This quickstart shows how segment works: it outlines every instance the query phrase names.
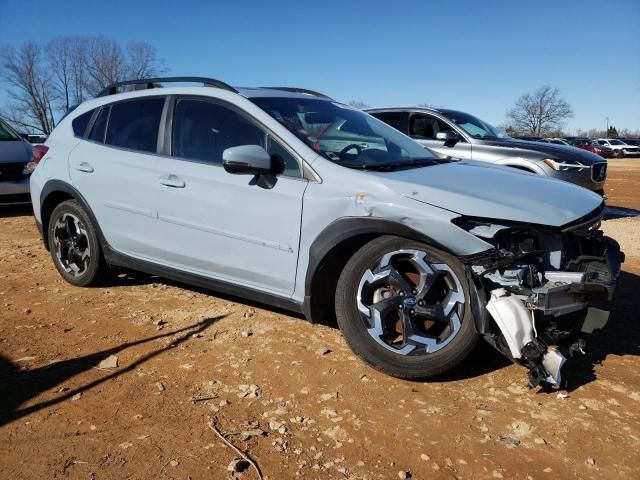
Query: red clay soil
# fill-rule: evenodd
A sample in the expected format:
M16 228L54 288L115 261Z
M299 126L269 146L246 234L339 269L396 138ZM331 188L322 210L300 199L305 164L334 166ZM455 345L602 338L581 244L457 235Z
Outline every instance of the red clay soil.
M233 475L226 468L238 455L224 444L208 426L213 423L233 444L250 455L268 479L392 479L406 472L413 479L490 478L539 479L576 478L640 479L640 313L640 220L630 219L606 221L603 228L618 237L628 257L609 324L591 346L570 381L568 397L526 388L526 370L508 362L483 343L451 376L427 383L413 383L390 378L367 367L351 353L335 327L311 324L288 314L141 275L122 275L103 288L78 289L62 282L40 240L29 210L6 210L0 213L0 479L68 478L91 479L190 479L257 478L252 469ZM610 161L609 204L640 210L640 160ZM99 368L100 362L112 355L117 357L117 368Z

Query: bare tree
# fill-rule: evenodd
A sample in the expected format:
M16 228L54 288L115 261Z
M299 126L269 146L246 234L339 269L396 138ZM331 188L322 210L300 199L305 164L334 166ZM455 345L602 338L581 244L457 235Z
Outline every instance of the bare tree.
M127 53L127 77L131 79L137 79L154 77L166 71L163 60L158 57L154 46L144 42L128 42L126 49Z
M5 81L9 86L8 102L4 107L6 117L17 126L23 129L48 134L54 127L56 118L74 106L93 96L107 86L118 81L156 76L165 71L163 59L158 58L155 47L145 42L129 42L124 50L117 42L103 37L58 37L49 42L44 49L34 42L25 43L20 49L9 47L0 52L0 79Z
M85 88L86 76L84 66L86 52L85 47L85 39L78 37L58 37L48 43L46 49L48 68L52 75L51 81L54 99L58 107L64 112L85 100Z
M544 86L532 93L528 93L521 96L507 113L507 118L510 120L511 126L514 130L530 135L542 136L561 129L565 120L573 116L573 112L571 107L560 95L558 87Z
M8 92L9 100L5 110L4 115L9 121L22 128L49 134L55 125L52 104L52 91L50 79L45 69L44 56L41 47L32 42L27 42L18 50L11 47L5 48L0 54L1 69L0 78L10 85Z
M424 102L417 105L419 107L429 108L433 109L442 108L442 106L430 103Z
M636 138L640 137L640 130L631 130L627 128L623 128L618 131L618 132L621 137L628 138Z
M100 91L109 85L125 79L128 68L122 49L118 43L104 37L100 36L87 39L86 48L86 54L84 57L84 68L86 72L85 91L91 96L98 94Z
M371 106L362 101L356 100L352 100L347 104L355 108L360 109L365 109L370 107Z
M497 129L504 132L508 135L514 137L520 135L520 134L521 133L514 129L511 125L505 124L500 124L495 126Z
M155 47L145 42L129 42L124 52L117 42L103 37L58 37L50 42L47 47L47 55L50 68L54 75L53 88L58 105L64 111L94 95L110 84L127 79L145 78L155 76L164 71L163 61L158 58Z

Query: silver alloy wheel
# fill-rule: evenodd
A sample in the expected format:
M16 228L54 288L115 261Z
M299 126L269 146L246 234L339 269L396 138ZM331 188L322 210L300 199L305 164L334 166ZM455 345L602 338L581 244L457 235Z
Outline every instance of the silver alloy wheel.
M56 258L63 269L75 277L80 277L85 273L89 265L91 252L88 236L84 225L78 217L70 213L64 213L58 220L55 225L53 231L53 240Z
M422 355L435 352L447 345L459 331L464 313L465 295L459 279L450 267L423 251L408 249L394 251L385 255L364 273L358 287L357 308L370 336L384 348L402 355Z

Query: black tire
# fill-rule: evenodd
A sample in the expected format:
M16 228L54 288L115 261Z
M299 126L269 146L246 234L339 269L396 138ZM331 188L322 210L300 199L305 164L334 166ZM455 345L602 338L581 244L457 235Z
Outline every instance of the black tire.
M69 200L61 203L53 210L48 226L48 245L55 267L63 278L69 283L76 286L87 287L98 285L104 277L107 267L104 261L101 248L93 222L77 201ZM66 224L71 221L72 234L67 235L68 231L62 224ZM72 256L68 251L72 248L78 253ZM87 253L83 260L79 257L82 253ZM76 240L68 241L74 237L73 233L77 233ZM72 247L63 246L71 244Z
M625 156L624 152L622 151L624 150L618 150L616 155L615 156L619 158L624 158Z
M443 374L458 365L472 350L479 336L476 332L469 302L469 289L462 263L454 256L422 243L394 236L384 236L376 239L365 245L352 256L345 266L338 281L335 301L336 313L338 324L350 348L368 364L378 370L396 377L412 380L422 380ZM460 301L457 307L463 310L457 332L445 345L438 350L430 352L414 350L414 354L400 354L384 346L375 339L358 308L358 300L360 296L361 281L371 270L371 266L385 255L400 250L415 250L426 253L428 259L436 259L438 265L446 264L457 277L464 293L464 302ZM404 298L405 303L410 299Z

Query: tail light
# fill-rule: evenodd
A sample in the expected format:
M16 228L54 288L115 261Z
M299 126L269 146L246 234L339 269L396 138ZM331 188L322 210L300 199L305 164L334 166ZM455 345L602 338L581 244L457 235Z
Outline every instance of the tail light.
M50 148L45 145L35 145L32 149L32 159L31 161L36 164L37 166L44 156L45 156L49 149Z
M49 147L42 145L36 145L32 147L32 157L31 161L25 164L23 171L23 175L30 175L35 169L39 163L49 150Z

